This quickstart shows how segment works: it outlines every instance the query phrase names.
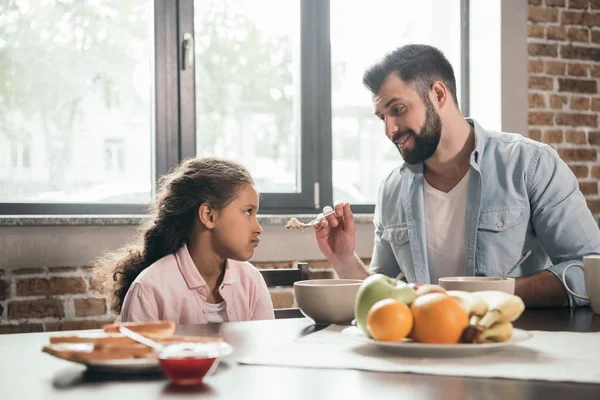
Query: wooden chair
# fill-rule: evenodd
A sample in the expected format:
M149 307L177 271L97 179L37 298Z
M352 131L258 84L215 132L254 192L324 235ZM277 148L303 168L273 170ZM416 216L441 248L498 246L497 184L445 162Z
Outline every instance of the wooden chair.
M259 271L262 275L268 287L285 286L293 286L294 282L308 279L308 263L302 262L298 262L295 268L277 269L259 269ZM303 317L303 315L298 308L283 308L279 309L274 309L275 319L292 318L298 318Z

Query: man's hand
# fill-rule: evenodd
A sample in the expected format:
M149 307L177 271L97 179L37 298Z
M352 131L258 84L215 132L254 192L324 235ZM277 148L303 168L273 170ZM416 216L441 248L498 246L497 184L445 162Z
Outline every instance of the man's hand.
M355 246L355 238L356 230L350 204L346 203L336 203L334 207L335 213L326 217L325 219L313 226L316 238L319 248L336 272L340 278L357 279L363 279L369 275L364 265L358 257L354 254ZM327 213L331 211L331 207L328 206L324 208L323 213Z

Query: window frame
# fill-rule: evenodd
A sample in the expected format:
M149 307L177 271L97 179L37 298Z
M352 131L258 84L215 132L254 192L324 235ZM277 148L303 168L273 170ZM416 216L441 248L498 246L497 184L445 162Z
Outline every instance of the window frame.
M332 122L330 24L330 0L300 0L300 19L301 127L300 147L301 151L299 170L301 189L300 193L261 193L261 214L314 214L333 202L332 169ZM183 159L195 156L196 144L195 101L195 68L184 65L183 55L184 35L188 33L194 34L194 0L154 1L154 63L155 85L153 104L154 128L151 142L154 155L152 165L153 197L157 179L175 167ZM61 203L0 203L0 215L134 215L145 214L150 204L83 204ZM468 115L469 105L469 0L461 0L461 107L464 115ZM375 204L352 204L354 213L373 213Z

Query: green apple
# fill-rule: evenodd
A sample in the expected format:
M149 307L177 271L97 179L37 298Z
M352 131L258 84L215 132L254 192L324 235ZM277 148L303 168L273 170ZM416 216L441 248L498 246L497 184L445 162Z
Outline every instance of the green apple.
M391 298L401 301L410 306L417 296L416 291L406 283L398 279L389 277L382 274L374 274L365 279L362 283L358 291L355 302L355 317L357 325L367 337L370 337L366 323L367 315L371 307L377 302L384 299Z

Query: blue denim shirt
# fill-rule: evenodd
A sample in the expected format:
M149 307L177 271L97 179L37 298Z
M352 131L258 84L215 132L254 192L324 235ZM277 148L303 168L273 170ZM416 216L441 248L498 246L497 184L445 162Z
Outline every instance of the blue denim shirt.
M501 276L530 248L531 256L512 273L513 277L529 275L546 268L562 280L562 272L569 263L581 261L583 256L590 254L600 254L600 230L579 189L576 177L550 146L528 139L516 134L487 131L473 120L466 119L475 129L475 150L471 153L469 184L466 208L464 241L466 258L465 275ZM430 283L425 227L423 163L414 165L402 164L391 172L380 185L374 217L375 237L371 268L375 272L397 277L401 271L409 282ZM583 272L578 268L570 268L566 275L568 286L577 293L585 295ZM569 295L570 306L584 305L589 302Z

